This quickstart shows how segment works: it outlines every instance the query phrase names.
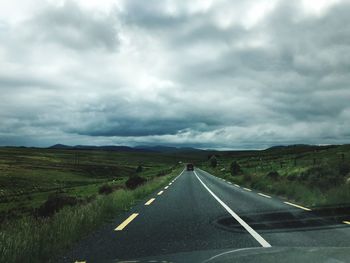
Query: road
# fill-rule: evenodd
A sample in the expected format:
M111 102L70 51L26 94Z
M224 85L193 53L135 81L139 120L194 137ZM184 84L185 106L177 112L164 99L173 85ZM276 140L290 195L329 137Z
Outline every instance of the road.
M114 262L139 258L171 260L173 254L182 255L182 262L199 262L209 257L229 249L241 249L245 248L278 246L295 247L339 247L350 246L350 226L344 223L335 221L320 215L309 209L290 202L230 183L198 169L194 171L183 171L174 181L164 188L151 195L143 202L136 206L130 211L119 216L112 222L84 239L74 247L70 253L62 258L62 262ZM200 251L196 258L190 261L191 251Z

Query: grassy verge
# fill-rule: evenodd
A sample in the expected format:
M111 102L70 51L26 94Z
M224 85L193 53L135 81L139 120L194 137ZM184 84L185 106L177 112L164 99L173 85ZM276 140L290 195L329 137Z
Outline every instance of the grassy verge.
M265 175L244 174L236 176L231 176L230 173L206 166L202 168L214 175L243 186L247 187L267 193L279 196L283 199L286 199L297 202L306 206L315 207L326 205L338 205L347 203L350 198L350 184L332 185L331 184L325 188L321 188L311 184L294 180L296 181L290 181L286 176L281 176L278 178L270 178Z
M118 190L109 195L105 196L100 195L97 199L87 204L75 207L67 207L63 209L50 218L40 220L28 217L1 225L0 234L0 262L47 262L83 236L92 231L112 217L123 211L130 209L135 203L139 199L143 198L157 189L166 184L174 177L180 173L180 167L167 176L157 177L145 184L132 191L122 190Z

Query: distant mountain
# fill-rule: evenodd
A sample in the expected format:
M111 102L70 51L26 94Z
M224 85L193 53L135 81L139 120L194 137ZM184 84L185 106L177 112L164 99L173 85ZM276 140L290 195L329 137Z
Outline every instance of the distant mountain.
M54 149L65 149L94 150L114 151L123 152L154 152L165 153L188 152L194 152L205 151L203 150L202 150L190 147L181 147L163 146L159 145L155 146L142 145L134 147L124 146L118 146L108 145L104 146L84 145L80 145L70 146L62 144L56 144L49 147L47 148Z
M57 144L53 145L47 148L60 149L67 149L72 147L70 146L69 146L61 144Z
M54 149L58 149L83 150L101 150L108 151L127 152L151 152L150 150L144 149L138 149L126 146L109 146L111 145L103 146L83 145L69 146L61 144L56 144L47 148Z
M187 152L204 151L202 150L190 147L181 147L163 146L160 145L154 146L141 145L139 146L134 147L134 149L139 149L148 150L156 152L168 153L181 152Z

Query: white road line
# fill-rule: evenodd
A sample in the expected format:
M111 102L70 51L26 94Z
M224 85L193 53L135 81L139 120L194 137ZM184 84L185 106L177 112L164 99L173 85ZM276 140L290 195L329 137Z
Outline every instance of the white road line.
M168 189L169 186L165 186L164 189Z
M157 196L158 195L160 195L165 191L162 191L158 192Z
M225 208L228 213L232 215L232 217L238 221L257 241L264 247L271 247L271 245L261 236L253 229L242 219L228 206L218 197L209 189L199 177L196 172L194 172L197 178L210 194Z
M251 189L247 188L242 188L247 191L253 191Z
M267 198L271 198L271 196L265 195L267 194L259 193L257 194L259 195Z
M230 182L228 182L228 184L233 184Z
M284 202L284 203L289 205L292 206L302 209L307 211L311 211L311 209L298 205L288 202Z
M239 188L241 187L237 184L234 184L234 186L238 187Z

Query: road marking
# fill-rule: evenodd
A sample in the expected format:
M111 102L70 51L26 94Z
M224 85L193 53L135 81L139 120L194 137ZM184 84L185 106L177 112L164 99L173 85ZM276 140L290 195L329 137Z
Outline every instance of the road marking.
M123 230L126 226L138 216L138 213L134 213L128 217L125 221L116 228L115 227L115 231L119 231Z
M228 182L228 184L233 184L230 182Z
M311 211L311 209L298 205L288 202L283 202L286 204L299 208L307 211Z
M253 229L241 218L228 206L218 197L209 189L199 177L196 172L194 172L197 178L209 193L225 208L227 212L243 226L263 247L271 247L271 245L261 236Z
M234 184L234 186L238 187L239 188L241 187L237 184Z
M247 191L253 191L251 189L247 188L242 188Z
M164 189L168 189L169 186L165 186Z
M157 196L158 195L160 195L165 191L162 191L158 192Z
M76 261L73 263L86 263L86 261Z
M350 225L350 221L343 221L344 224L346 224Z
M150 200L145 203L146 206L147 204L147 206L151 204L155 199L156 198L151 198Z
M271 196L261 193L258 193L258 195L268 198L271 198Z
M169 186L173 184L171 183L169 183Z

